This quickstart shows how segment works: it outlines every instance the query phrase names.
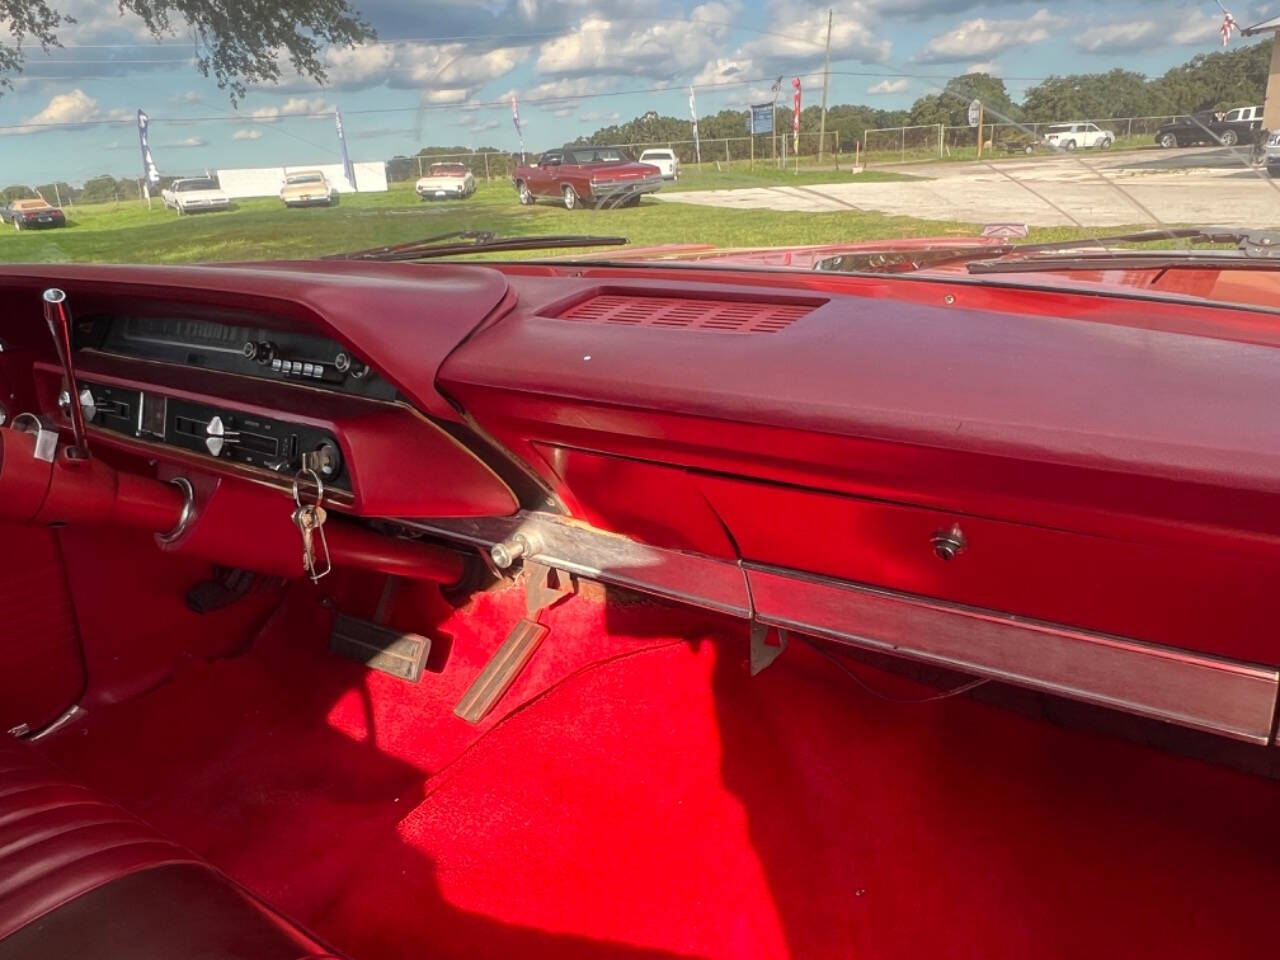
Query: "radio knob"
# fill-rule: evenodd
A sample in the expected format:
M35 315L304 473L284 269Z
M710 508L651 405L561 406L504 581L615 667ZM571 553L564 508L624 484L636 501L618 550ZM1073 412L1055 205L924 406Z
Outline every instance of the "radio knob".
M268 365L277 355L277 346L271 341L263 340L254 345L254 352L252 356L259 364ZM249 355L247 343L245 352L248 357Z

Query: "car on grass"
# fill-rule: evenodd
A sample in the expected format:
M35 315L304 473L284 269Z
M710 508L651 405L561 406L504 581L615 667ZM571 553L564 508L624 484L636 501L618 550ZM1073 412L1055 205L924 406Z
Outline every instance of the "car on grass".
M165 206L174 209L180 214L185 214L202 211L229 209L231 204L229 196L222 191L215 177L196 177L175 180L170 186L162 191L162 199Z
M608 146L571 145L543 153L536 163L517 166L512 176L521 204L532 204L539 197L559 199L568 210L584 206L633 206L638 204L642 195L660 190L663 182L662 171L653 164L637 162L624 149Z
M1263 106L1237 107L1228 111L1203 111L1186 116L1177 117L1157 128L1154 138L1156 143L1164 148L1198 144L1220 144L1224 146L1232 146L1242 142L1251 142L1253 133L1262 127Z
M62 227L66 225L65 215L61 208L52 205L42 198L30 198L13 201L0 209L0 220L13 225L15 230Z
M280 198L286 207L321 206L329 206L336 202L337 193L320 170L307 170L286 174L285 180L280 191Z
M464 199L474 194L476 187L474 176L466 164L459 162L439 162L430 165L425 176L418 179L415 184L415 191L422 200L451 199Z
M1101 128L1097 124L1089 122L1077 122L1075 123L1052 124L1047 127L1043 136L1043 141L1048 146L1070 151L1080 148L1109 149L1115 141L1115 134L1111 131Z
M680 163L679 159L673 150L662 148L652 148L642 152L637 162L651 164L659 168L664 180L674 181L679 179L680 171Z

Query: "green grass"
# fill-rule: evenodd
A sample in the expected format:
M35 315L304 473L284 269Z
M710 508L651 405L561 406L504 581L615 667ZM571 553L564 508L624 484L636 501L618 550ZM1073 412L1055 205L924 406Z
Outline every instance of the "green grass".
M623 235L636 245L699 243L727 247L849 242L912 236L974 235L977 226L863 212L814 213L729 209L700 205L673 204L647 198L636 208L570 211L544 200L531 207L521 207L509 182L481 183L475 195L467 201L420 202L407 185L396 185L388 193L347 196L334 208L284 209L277 199L239 200L231 211L180 216L156 201L149 211L143 202L70 207L68 228L39 231L0 230L0 262L134 262L163 263L303 258L413 240L455 230L482 229L505 235L580 233ZM1032 239L1045 241L1083 236L1085 231L1055 228L1032 230ZM769 184L786 175L770 171L752 182Z

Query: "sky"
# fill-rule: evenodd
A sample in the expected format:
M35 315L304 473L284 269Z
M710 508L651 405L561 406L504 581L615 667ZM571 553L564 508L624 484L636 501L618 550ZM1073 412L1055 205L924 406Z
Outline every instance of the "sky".
M772 77L801 75L806 105L819 102L828 8L832 10L830 103L865 103L890 109L904 107L967 70L1002 76L1016 100L1033 83L1052 74L1095 72L1120 67L1156 75L1198 53L1218 50L1222 12L1213 0L1063 0L995 3L976 0L652 0L642 4L620 0L353 0L379 38L355 49L325 50L328 83L321 86L286 65L279 85L252 88L238 105L193 66L193 39L181 27L157 41L136 17L119 15L115 0L48 0L78 22L59 31L60 49L27 49L27 67L0 100L0 184L47 182L53 178L79 183L97 174L139 175L141 166L135 117L140 107L151 117L151 146L161 173L178 175L229 167L331 163L340 155L332 113L341 109L352 161L382 160L432 144L520 149L509 100L518 97L526 147L533 152L651 110L684 118L692 84L700 115L767 100ZM1243 26L1280 12L1280 2L1232 2L1226 4Z

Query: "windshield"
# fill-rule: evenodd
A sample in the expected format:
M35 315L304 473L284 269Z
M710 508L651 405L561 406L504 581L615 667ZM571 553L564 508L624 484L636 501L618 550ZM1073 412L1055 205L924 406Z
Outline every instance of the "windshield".
M1134 246L1097 239L1166 230L1143 247L1185 254L1206 245L1176 228L1210 226L1257 232L1280 228L1280 58L1273 58L1275 9L1157 0L1142 4L855 0L842 6L810 0L672 0L626 11L603 0L505 0L470 6L434 0L265 0L224 16L234 5L102 0L15 0L0 27L0 206L40 195L66 215L54 230L0 230L0 261L180 262L309 259L388 248L419 250L424 239L445 235L486 236L471 258L663 260L688 268L813 270L848 252L861 269L925 270L907 251L1079 242L1096 254ZM500 249L510 237L567 237L583 246ZM591 246L583 237L625 238L628 243Z

